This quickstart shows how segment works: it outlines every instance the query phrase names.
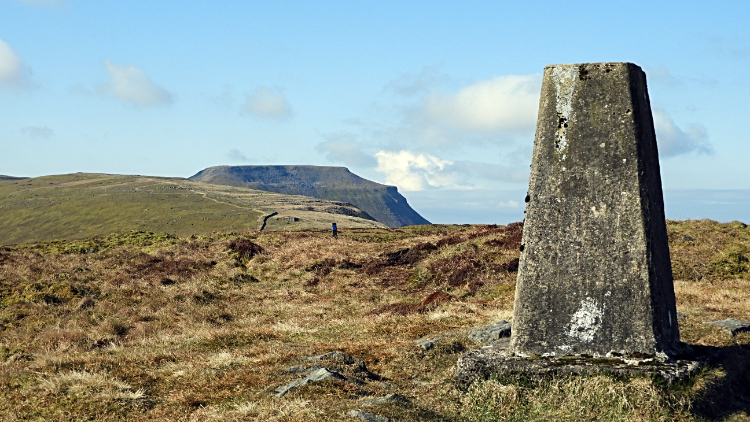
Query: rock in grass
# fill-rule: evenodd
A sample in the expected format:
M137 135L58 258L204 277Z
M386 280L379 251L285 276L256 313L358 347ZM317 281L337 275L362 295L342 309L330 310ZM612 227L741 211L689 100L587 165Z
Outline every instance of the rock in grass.
M432 349L437 341L438 341L443 337L435 337L437 338L429 339L420 339L416 340L416 343L426 351L428 351Z
M320 368L306 376L279 387L274 390L278 398L293 390L310 383L323 381L331 378L344 381L349 380L345 376L335 371L330 371L325 368Z
M289 368L287 372L290 374L299 374L308 372L316 370L323 368L322 366L318 365L314 365L310 367L300 366L293 366Z
M308 360L313 361L332 361L341 363L359 368L365 369L366 367L364 361L360 359L339 351L333 351L321 355L315 356L308 358Z
M487 344L492 343L504 337L510 337L511 333L511 325L508 321L502 320L483 327L474 329L468 332L468 337L477 342L483 344Z
M380 380L380 376L368 370L364 361L360 359L339 351L333 351L324 354L308 358L309 361L330 362L337 365L339 369L346 373L350 371L358 376L360 376L372 380ZM362 381L355 378L355 380L360 382Z
M750 331L750 323L732 318L728 318L723 320L711 322L704 322L707 324L715 325L720 327L724 330L728 332L733 336L741 333Z
M389 419L386 417L365 412L358 410L351 410L348 414L350 417L358 419L362 421L371 422L389 422Z
M467 331L452 331L443 334L446 335L467 335L472 340L478 343L485 345L497 343L501 339L510 337L511 333L511 325L507 320L502 320L492 324ZM416 343L426 351L433 349L436 343L444 337L436 337L434 338L424 338L416 340Z

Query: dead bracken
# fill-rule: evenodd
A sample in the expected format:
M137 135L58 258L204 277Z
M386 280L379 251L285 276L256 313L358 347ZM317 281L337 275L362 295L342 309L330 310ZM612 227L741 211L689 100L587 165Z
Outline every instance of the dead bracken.
M750 333L732 334L702 321L750 320L750 290L747 277L718 273L699 279L675 280L682 341L706 344L718 351L720 363L701 374L695 383L675 389L644 378L619 379L605 376L549 381L488 380L461 387L455 381L455 365L461 354L508 334L502 320L510 320L519 250L501 243L521 227L511 230L501 226L419 226L390 230L342 230L338 239L330 239L330 232L243 233L214 233L194 238L147 236L148 240L112 245L93 253L61 253L46 243L2 247L0 277L0 419L173 420L350 420L347 415L353 409L399 421L474 421L507 419L536 419L685 420L722 419L741 413L750 397L747 387ZM750 229L708 221L668 222L674 266L699 269L741 245L750 247ZM316 366L364 381L365 385L334 379L308 383L277 398L273 390L308 374L288 372L292 366ZM306 360L335 350L361 360L378 381L353 365L334 367L335 359ZM227 244L245 238L264 250L243 260ZM406 250L420 249L416 262L399 258L370 275L363 270L368 263L407 255ZM465 267L465 282L449 284L450 275ZM416 343L417 339L435 340L428 351ZM679 240L686 235L697 240L688 243Z

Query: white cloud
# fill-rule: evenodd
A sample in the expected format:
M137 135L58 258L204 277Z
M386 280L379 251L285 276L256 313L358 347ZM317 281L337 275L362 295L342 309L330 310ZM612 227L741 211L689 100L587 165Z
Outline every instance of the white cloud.
M495 164L491 164L483 162L469 161L456 161L447 168L453 173L456 180L461 180L461 184L466 184L470 179L479 180L485 180L495 182L499 181L504 182L527 182L529 175L529 165L512 167Z
M439 72L437 66L425 66L418 74L404 74L391 81L384 87L384 91L392 92L399 96L408 97L428 93L433 87L449 80L447 76Z
M386 183L394 185L405 191L419 191L430 188L440 188L458 190L467 190L495 188L499 182L515 184L521 183L525 185L528 181L529 172L528 165L515 165L507 166L482 162L462 160L453 161L445 160L433 155L408 150L392 151L383 150L375 154L378 164L375 170L386 174Z
M699 34L698 37L703 39L703 41L707 43L708 50L715 54L736 59L745 59L750 56L750 47L742 37L735 35L736 36L725 37L713 35Z
M713 149L708 139L708 135L706 130L703 126L697 125L690 125L686 131L677 126L669 114L659 106L653 106L653 115L659 154L661 158L667 158L690 153L705 154L713 154Z
M701 78L695 77L675 76L665 66L656 66L658 67L646 68L647 77L650 83L653 82L659 83L671 87L678 87L687 84L701 85L706 87L713 88L719 85L719 81L714 78Z
M20 57L9 44L0 39L0 88L4 88L9 90L13 90L27 88L31 86L31 82L29 76L31 72Z
M244 107L244 111L250 114L266 118L279 119L291 116L291 109L281 89L277 87L271 88L261 87L251 94L246 94L246 103Z
M499 209L520 209L522 205L519 201L509 200L505 202L501 201L496 204L496 208Z
M452 161L443 160L432 155L403 150L398 152L382 151L375 154L378 164L376 171L386 174L386 184L395 185L405 191L419 191L429 187L439 187L450 183L442 172Z
M40 138L45 139L54 136L54 132L51 128L44 126L30 126L28 127L24 127L20 129L22 133L33 138Z
M453 95L429 94L424 100L419 113L430 123L438 125L446 125L472 132L483 134L510 131L516 132L533 131L536 123L541 83L541 75L506 75L464 87Z
M316 150L327 158L330 162L342 163L348 166L366 167L370 168L376 165L376 161L373 156L364 152L361 144L355 140L355 136L349 133L341 133L330 136L328 140L320 143L316 146Z
M141 68L134 66L119 66L112 63L107 59L104 62L104 66L109 75L109 79L107 83L99 85L97 89L100 95L106 96L111 95L118 99L137 106L150 106L171 104L173 100L172 94L162 87L154 83L145 73Z
M246 163L251 161L244 153L237 149L231 149L226 155L226 157L230 160L234 162L237 162Z

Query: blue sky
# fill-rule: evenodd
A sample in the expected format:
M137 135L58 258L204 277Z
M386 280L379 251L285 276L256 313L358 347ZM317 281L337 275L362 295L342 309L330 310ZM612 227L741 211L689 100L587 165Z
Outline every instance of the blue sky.
M431 221L442 223L505 223L522 218L542 71L547 64L612 61L632 61L646 70L656 127L668 217L750 221L750 145L744 125L750 89L747 71L750 60L750 2L617 2L277 1L152 1L0 0L0 174L27 176L81 172L95 172L187 177L212 165L271 164L342 165L370 180L397 185L413 207Z

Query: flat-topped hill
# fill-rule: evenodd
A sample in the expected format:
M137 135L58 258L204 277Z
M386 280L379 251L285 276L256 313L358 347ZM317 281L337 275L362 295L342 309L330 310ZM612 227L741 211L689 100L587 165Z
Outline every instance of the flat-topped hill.
M26 179L26 177L19 177L4 175L0 175L0 181L11 180L19 180Z
M14 244L59 239L81 239L129 230L166 233L183 236L218 231L327 229L335 222L342 228L386 228L361 210L347 203L219 185L215 185L179 178L78 173L34 178L0 180L0 245Z
M219 166L206 168L189 179L208 183L234 186L292 195L301 195L324 199L349 203L364 211L378 221L392 228L410 225L431 224L408 205L406 199L398 192L397 187L380 184L363 178L352 173L346 167L335 167L300 165L269 165L267 166Z

